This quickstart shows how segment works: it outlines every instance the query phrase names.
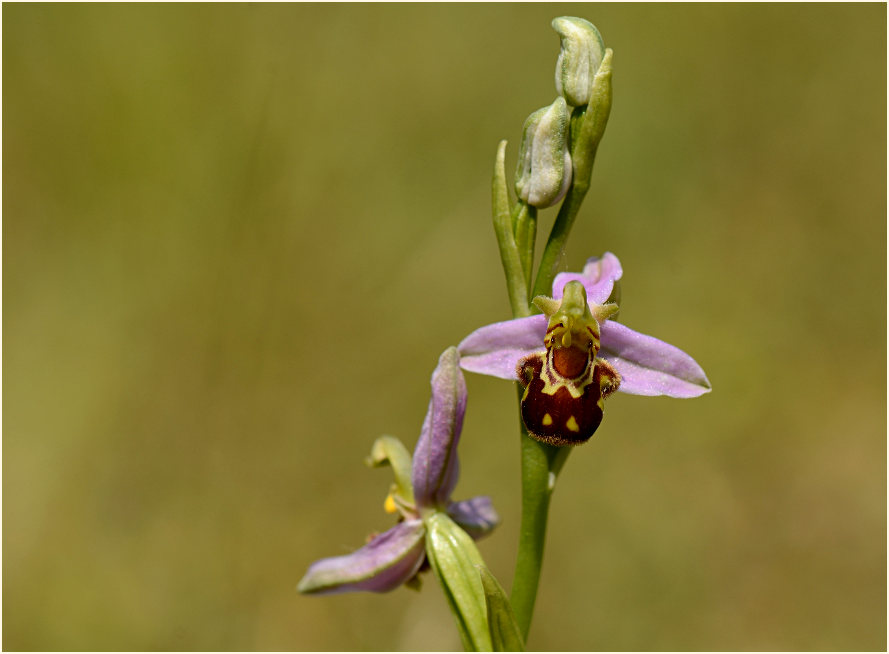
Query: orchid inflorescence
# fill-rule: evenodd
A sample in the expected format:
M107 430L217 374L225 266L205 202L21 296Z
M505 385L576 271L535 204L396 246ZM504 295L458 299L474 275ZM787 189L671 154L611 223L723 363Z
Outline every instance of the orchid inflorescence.
M528 634L539 577L550 494L571 447L589 441L601 423L606 399L615 393L690 398L709 392L711 386L702 368L684 351L618 323L622 266L614 253L590 258L580 273L557 272L570 230L588 188L593 161L610 113L612 50L606 49L597 28L581 18L559 17L552 22L562 41L556 68L557 100L530 115L525 122L514 184L516 203L510 203L504 167L506 142L498 146L493 183L493 219L514 318L478 328L442 354L432 376L430 405L412 457L399 439L383 435L373 445L369 465L391 465L395 479L383 503L387 512L398 515L396 524L351 554L320 560L312 564L297 588L303 593L320 594L360 590L382 592L404 585L418 589L421 570L431 567L452 609L466 650L522 650ZM500 520L488 496L452 502L459 471L457 451L468 398L462 370L518 382L520 388L523 511L517 565L510 599L485 565L473 541L491 532ZM538 209L562 203L534 278L533 267Z

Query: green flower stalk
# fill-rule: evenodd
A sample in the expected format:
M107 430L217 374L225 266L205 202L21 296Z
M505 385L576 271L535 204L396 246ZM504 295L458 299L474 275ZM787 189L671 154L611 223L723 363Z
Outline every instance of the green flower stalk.
M589 101L586 106L576 108L572 114L570 129L570 152L573 165L572 183L560 208L543 253L531 296L546 294L557 272L572 226L588 190L595 157L609 118L612 101L612 50L606 49L604 57L593 78Z

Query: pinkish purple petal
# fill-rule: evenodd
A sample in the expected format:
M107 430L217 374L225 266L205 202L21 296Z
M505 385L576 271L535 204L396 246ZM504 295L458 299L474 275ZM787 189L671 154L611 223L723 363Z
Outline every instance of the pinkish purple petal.
M478 496L467 500L451 503L448 507L447 512L454 521L470 535L473 539L477 540L490 533L500 522L499 516L494 508L490 498L486 496Z
M622 269L618 257L607 251L601 258L593 257L588 260L582 273L561 273L556 276L553 285L553 298L561 298L566 284L571 281L580 281L586 289L588 302L598 304L604 304L612 292L615 281L620 279L622 275Z
M425 554L425 529L420 519L402 522L375 537L367 545L348 555L322 559L312 564L298 586L299 592L313 594L328 594L352 591L384 592L394 589L414 576L423 562Z
M462 428L467 396L465 380L459 366L460 357L456 348L450 347L442 354L431 380L432 394L420 437L413 456L412 479L415 500L418 507L433 506L443 506L447 503L457 481L459 470L457 447Z
M516 365L521 358L527 355L544 349L543 340L546 332L547 318L542 313L533 316L495 323L481 327L466 337L458 347L460 358L460 366L467 371L489 375L509 380L516 380Z
M618 390L630 394L651 396L662 395L679 398L697 397L711 390L709 380L701 367L687 354L674 346L647 335L636 332L617 322L607 321L601 326L601 349L599 355L611 363L620 374L622 379Z

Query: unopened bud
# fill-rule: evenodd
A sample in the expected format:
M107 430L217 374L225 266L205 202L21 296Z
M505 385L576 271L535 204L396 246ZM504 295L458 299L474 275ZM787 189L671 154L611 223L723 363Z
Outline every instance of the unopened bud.
M560 35L561 47L556 66L555 80L557 92L564 97L569 105L577 107L588 104L591 97L594 77L601 63L605 49L603 40L597 29L592 23L580 18L564 16L552 20L552 27Z
M524 126L515 179L515 188L517 196L530 205L539 208L551 207L562 199L570 186L572 171L571 159L568 149L569 113L565 98L559 97L549 106L532 113L525 122Z

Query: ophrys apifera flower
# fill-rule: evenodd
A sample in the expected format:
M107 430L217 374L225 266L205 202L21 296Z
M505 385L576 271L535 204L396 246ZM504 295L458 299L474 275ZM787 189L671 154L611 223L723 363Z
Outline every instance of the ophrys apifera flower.
M499 520L489 498L482 496L459 502L450 499L459 475L457 448L466 407L467 392L456 348L451 347L442 354L431 379L432 395L419 440L412 457L398 439L385 435L375 442L368 463L374 466L388 464L392 466L395 478L384 503L385 511L398 514L399 522L387 531L374 537L363 547L348 555L322 559L312 564L298 586L300 592L317 594L364 590L378 592L389 591L413 579L424 563L431 526L452 521L475 539L492 531Z
M581 273L561 273L555 277L551 298L535 297L535 305L544 313L483 326L472 333L459 344L460 364L466 370L521 382L526 388L522 409L523 420L531 435L540 440L558 445L575 444L587 441L601 422L604 399L615 391L639 395L689 398L710 392L710 383L702 368L685 352L654 337L637 332L616 321L619 305L609 301L622 274L620 262L614 254L606 253L602 258L590 258Z

